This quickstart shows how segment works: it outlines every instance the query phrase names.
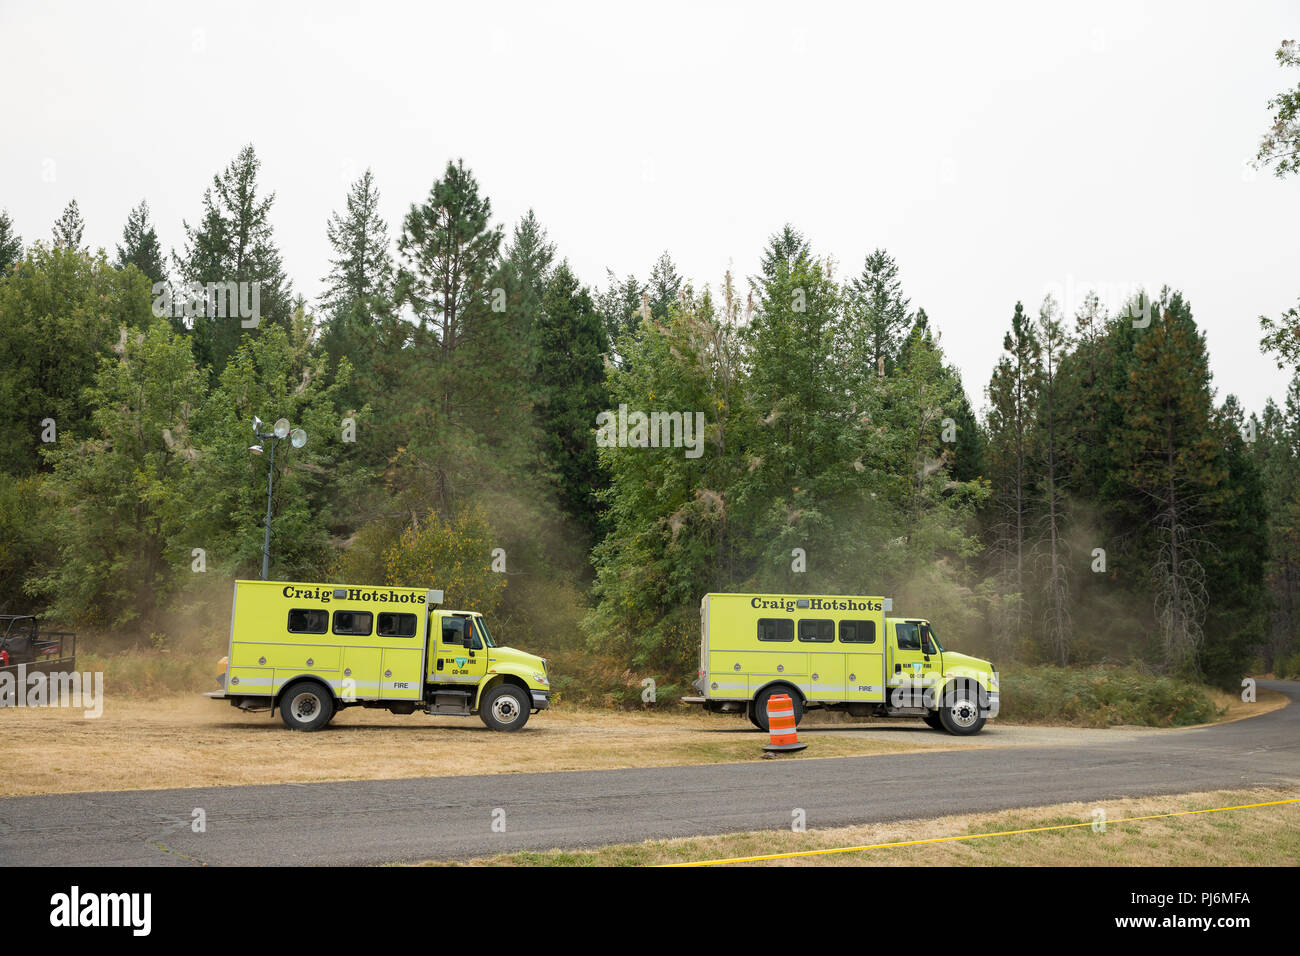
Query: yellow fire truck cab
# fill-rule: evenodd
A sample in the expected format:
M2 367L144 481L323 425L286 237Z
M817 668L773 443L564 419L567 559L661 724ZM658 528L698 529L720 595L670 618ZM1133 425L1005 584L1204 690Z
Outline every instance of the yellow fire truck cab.
M698 679L692 684L698 695L682 699L713 712L745 713L757 728L767 731L767 701L774 694L788 694L793 701L796 724L806 710L817 708L844 711L856 716L921 717L929 726L958 735L977 734L998 711L1000 698L998 679L992 663L942 648L928 620L885 616L892 610L892 599L867 596L775 595L711 593L701 601L701 646Z
M481 613L442 609L443 591L426 589L257 581L235 581L229 649L218 678L222 690L206 694L246 711L279 710L284 724L294 730L322 729L340 709L355 706L386 709L397 714L478 715L492 730L513 731L523 728L530 714L549 707L549 682L545 658L495 644Z

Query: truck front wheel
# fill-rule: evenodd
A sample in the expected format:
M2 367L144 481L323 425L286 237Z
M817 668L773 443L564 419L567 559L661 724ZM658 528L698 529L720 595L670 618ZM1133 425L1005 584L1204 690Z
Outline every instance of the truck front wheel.
M511 684L500 684L490 690L485 694L480 707L480 717L488 728L497 731L517 731L525 725L530 713L531 703L526 692Z
M939 711L939 718L944 729L954 735L965 736L980 733L986 722L986 718L981 712L978 688L964 682L945 689Z
M330 720L334 713L334 704L332 696L314 681L300 681L291 685L283 694L280 700L280 710L283 723L291 730L314 731L323 728Z

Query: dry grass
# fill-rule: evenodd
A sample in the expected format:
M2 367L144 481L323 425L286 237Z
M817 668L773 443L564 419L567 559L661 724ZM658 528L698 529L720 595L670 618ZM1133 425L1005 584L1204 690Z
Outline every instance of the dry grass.
M307 734L290 732L266 714L245 714L223 702L195 696L142 700L109 696L100 719L85 719L81 711L58 708L5 709L5 773L0 780L0 795L278 783L703 764L759 759L766 738L741 719L696 713L686 715L578 710L552 711L533 716L524 731L508 734L491 732L476 718L400 716L357 708L343 712L326 731ZM915 741L895 742L825 735L810 750L784 759L869 755L941 747L945 738L924 734Z
M1212 698L1217 706L1226 710L1216 723L1228 722L1261 715L1281 708L1287 705L1289 698L1280 692L1261 688L1256 691L1256 701L1248 703L1242 701L1240 695L1216 690L1211 691Z
M567 770L611 769L758 760L765 738L739 717L710 715L699 711L631 712L569 706L535 715L520 734L490 733L477 718L399 716L357 708L344 711L324 733L294 734L266 714L245 714L222 702L188 694L148 698L110 694L100 719L84 719L81 711L58 708L17 708L0 711L5 727L4 774L0 781L0 796L114 790L146 789ZM858 756L981 745L1015 745L1017 741L960 740L937 732L899 733L896 740L847 732L853 725L879 725L902 731L898 720L869 721L813 711L799 728L813 733L809 750L782 759ZM1285 696L1262 690L1258 704L1246 705L1225 698L1226 719L1254 716L1286 704Z
M580 852L558 850L508 854L468 861L468 865L553 866L658 865L749 857L821 849L886 844L1068 824L1088 823L1074 828L919 845L897 846L745 864L792 866L1175 866L1300 866L1300 803L1120 823L1125 818L1281 800L1300 796L1300 790L1259 788L1048 806L997 813L975 814L801 832L773 831L643 842ZM1109 822L1102 833L1091 826L1097 808L1103 809Z

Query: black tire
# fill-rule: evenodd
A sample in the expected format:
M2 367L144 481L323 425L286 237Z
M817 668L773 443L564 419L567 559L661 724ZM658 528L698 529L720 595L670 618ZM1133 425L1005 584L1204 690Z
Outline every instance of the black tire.
M944 690L939 715L944 730L954 735L968 736L980 733L986 722L987 705L983 701L984 695L976 685L964 681L951 684Z
M945 729L942 723L941 718L938 712L932 712L924 716L923 719L926 725L935 730L943 730Z
M528 694L513 684L500 684L490 689L484 696L480 705L480 718L490 730L508 732L518 731L527 723L532 704Z
M757 719L755 704L752 700L746 705L746 715L751 724L756 728L760 730L767 730Z
M767 706L769 698L781 694L786 694L792 699L795 726L797 727L803 716L803 702L797 691L787 685L776 685L765 689L752 702L754 716L750 718L757 728L765 733L769 731L767 716Z
M290 730L307 731L316 731L327 725L334 715L335 707L332 694L316 681L302 680L290 685L281 695L279 705L282 721Z

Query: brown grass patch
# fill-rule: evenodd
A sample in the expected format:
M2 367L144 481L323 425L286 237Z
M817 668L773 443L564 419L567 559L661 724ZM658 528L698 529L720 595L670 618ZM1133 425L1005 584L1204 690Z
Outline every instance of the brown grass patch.
M1125 818L1276 801L1300 796L1299 789L1258 788L1155 797L1069 803L1002 812L796 832L785 830L642 842L580 852L557 850L508 854L468 861L468 865L555 866L664 865L870 845L873 849L730 865L811 866L1295 866L1300 864L1300 803L1123 822ZM1081 823L1089 825L1022 834L981 836L958 841L898 846L878 845ZM1104 832L1095 832L1091 824L1099 807L1108 821Z

